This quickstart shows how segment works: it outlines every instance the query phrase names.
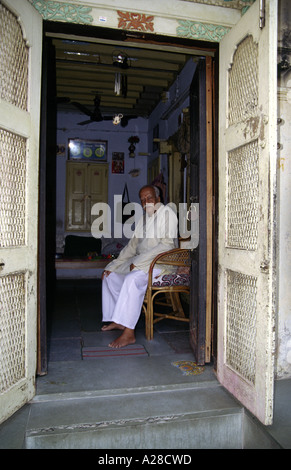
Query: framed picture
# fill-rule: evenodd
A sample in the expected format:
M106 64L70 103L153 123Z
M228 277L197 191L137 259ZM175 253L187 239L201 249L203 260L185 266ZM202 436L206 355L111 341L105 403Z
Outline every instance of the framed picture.
M57 156L65 156L66 154L66 147L65 143L63 144L57 144Z
M68 148L68 158L71 160L102 161L107 161L107 141L97 140L85 140L74 138L76 139L69 139Z
M124 153L122 152L113 152L112 155L112 173L119 174L123 174L124 172Z

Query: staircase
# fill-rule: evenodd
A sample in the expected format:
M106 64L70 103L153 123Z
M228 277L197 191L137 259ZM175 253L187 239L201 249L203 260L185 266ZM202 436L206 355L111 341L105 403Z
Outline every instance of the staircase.
M273 448L279 447L257 422L247 414L241 405L217 382L209 382L161 386L142 387L138 388L42 395L36 396L31 403L30 417L25 436L25 448L30 449L196 449L212 449Z

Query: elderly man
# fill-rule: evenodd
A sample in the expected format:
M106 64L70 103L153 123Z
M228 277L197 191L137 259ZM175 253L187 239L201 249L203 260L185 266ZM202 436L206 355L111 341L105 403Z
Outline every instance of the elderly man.
M147 185L140 189L139 195L144 214L138 222L132 237L129 242L120 253L117 259L108 264L102 276L102 298L103 322L111 322L102 327L102 331L109 331L113 329L123 330L121 334L116 340L109 344L110 347L119 348L135 343L135 327L139 318L148 282L148 272L152 260L159 254L177 247L177 217L174 211L160 202L158 187ZM154 272L154 276L159 275L160 270L158 269Z

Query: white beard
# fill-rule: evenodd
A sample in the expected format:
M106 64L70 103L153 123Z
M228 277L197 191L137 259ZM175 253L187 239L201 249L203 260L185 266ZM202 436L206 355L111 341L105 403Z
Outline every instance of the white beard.
M154 213L155 211L155 204L153 203L146 203L144 207L145 211L150 218Z

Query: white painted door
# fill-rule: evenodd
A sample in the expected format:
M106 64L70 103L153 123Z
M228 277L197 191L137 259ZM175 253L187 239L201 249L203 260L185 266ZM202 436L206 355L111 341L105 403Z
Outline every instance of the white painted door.
M219 248L218 319L218 379L230 392L264 424L272 424L273 395L275 287L275 260L274 256L275 232L276 159L277 91L276 59L277 55L277 0L267 0L265 8L265 24L260 26L260 2L257 0L239 22L221 42L220 48L219 131Z
M39 124L42 34L42 21L40 16L27 0L2 0L0 6L0 177L1 184L0 199L0 322L0 422L2 422L34 396L35 390L37 335L37 240L38 218L38 172Z

